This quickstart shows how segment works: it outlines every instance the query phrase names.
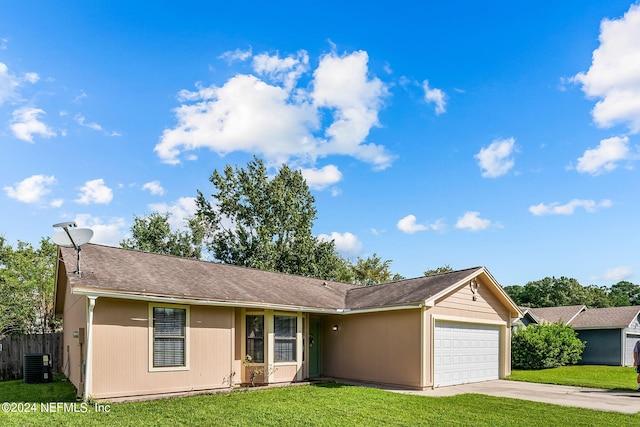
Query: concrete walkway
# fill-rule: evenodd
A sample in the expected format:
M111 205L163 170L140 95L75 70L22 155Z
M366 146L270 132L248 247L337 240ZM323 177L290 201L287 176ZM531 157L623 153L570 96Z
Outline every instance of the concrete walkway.
M634 391L609 390L542 384L503 380L494 380L485 382L443 387L424 391L408 390L379 387L389 391L408 394L428 396L450 396L471 393L519 399L566 406L580 407L604 411L614 411L626 413L635 413L640 412L640 392Z

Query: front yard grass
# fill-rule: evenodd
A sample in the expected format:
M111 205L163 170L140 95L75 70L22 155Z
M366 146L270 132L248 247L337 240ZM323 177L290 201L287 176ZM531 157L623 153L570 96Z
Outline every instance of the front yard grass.
M96 412L91 404L87 413L37 411L26 413L0 413L0 426L21 425L80 425L84 426L105 425L139 426L145 425L295 426L410 426L429 425L456 426L522 426L524 419L526 424L540 426L640 426L640 416L559 406L513 399L471 394L448 397L431 397L397 394L377 389L335 384L326 384L245 391L143 402L115 404L103 406L109 412ZM14 400L4 392L18 386L0 383L0 401Z
M511 375L507 378L510 380L561 385L587 387L604 389L637 390L637 385L636 381L637 375L632 367L588 365L574 365L548 369L538 370L513 370Z

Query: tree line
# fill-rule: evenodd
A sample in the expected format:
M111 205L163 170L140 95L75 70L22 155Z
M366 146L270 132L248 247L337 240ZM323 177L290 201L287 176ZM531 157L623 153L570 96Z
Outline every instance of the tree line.
M559 277L546 277L540 280L528 282L524 286L516 285L504 287L505 292L521 307L548 307L578 305L584 305L590 308L598 308L640 305L640 285L625 281L620 281L610 286L600 286L596 285L582 286L575 278Z

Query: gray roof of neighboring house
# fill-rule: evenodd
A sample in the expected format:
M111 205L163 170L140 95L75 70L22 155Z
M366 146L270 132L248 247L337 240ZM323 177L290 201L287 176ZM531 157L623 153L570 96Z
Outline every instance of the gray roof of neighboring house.
M406 304L423 302L472 275L486 270L480 267L368 287L329 281L230 265L86 243L82 248L82 278L72 273L67 276L72 289L133 296L169 298L231 304L254 303L281 306L339 310L391 307ZM76 270L76 253L74 249L61 247L61 254L67 273Z
M608 328L624 328L629 327L636 318L640 312L640 306L630 306L626 307L619 307L601 308L589 309L579 314L571 324L572 328L579 329Z
M578 314L586 310L586 305L575 305L571 306L550 307L538 308L534 308L520 307L526 314L527 310L539 324L545 321L551 323L556 323L561 321L565 324L570 324Z

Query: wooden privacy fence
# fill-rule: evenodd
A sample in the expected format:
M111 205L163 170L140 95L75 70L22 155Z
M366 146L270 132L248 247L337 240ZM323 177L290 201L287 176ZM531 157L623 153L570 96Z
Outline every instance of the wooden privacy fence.
M8 380L23 379L23 358L24 354L39 353L49 354L51 356L52 370L53 373L63 372L62 361L62 332L56 333L24 335L14 337L8 336L0 340L0 381Z

